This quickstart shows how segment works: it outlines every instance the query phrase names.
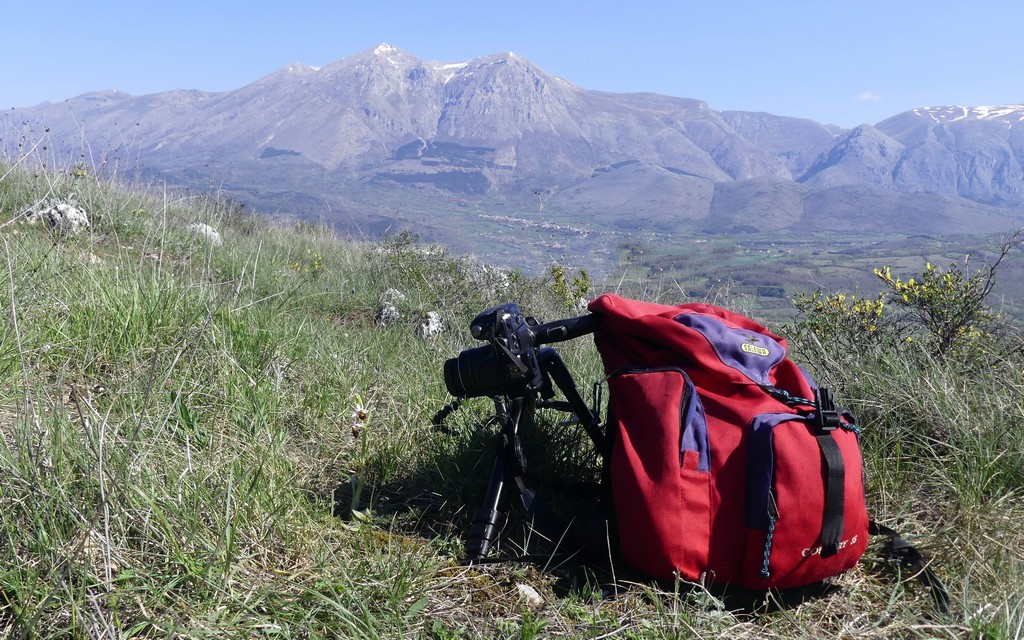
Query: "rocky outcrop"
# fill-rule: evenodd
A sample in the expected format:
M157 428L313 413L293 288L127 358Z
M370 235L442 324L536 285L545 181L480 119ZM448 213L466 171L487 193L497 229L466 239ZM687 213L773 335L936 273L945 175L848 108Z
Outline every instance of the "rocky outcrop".
M208 241L213 246L222 246L223 240L218 230L211 226L204 223L191 223L186 226L187 231L196 236L201 237Z
M88 214L72 200L66 201L52 201L45 203L39 203L24 212L25 221L30 224L43 224L53 231L58 237L73 237L90 228L90 222Z

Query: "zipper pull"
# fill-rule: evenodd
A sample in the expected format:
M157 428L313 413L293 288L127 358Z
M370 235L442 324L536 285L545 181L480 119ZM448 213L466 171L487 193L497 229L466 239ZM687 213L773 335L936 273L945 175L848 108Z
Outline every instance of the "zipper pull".
M779 515L774 493L770 491L768 495L769 499L768 508L768 513L769 523L765 543L763 555L763 563L759 574L761 578L767 579L771 575L769 567L770 559L775 528Z

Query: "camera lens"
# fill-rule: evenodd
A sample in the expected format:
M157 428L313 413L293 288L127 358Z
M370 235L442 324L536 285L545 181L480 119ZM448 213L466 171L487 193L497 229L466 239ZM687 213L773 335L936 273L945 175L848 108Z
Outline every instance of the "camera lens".
M505 382L502 369L499 363L493 345L486 345L462 351L456 358L446 360L444 367L444 378L447 389L450 394L457 397L473 397L499 395L504 391Z

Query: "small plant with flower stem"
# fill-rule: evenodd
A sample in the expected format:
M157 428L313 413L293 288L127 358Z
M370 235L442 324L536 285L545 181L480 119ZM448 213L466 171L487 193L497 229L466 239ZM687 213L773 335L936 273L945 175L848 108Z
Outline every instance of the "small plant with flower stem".
M586 270L581 268L569 283L566 268L554 262L551 267L551 273L552 279L550 287L558 302L568 309L574 309L586 296L591 289L593 284Z
M355 399L354 409L350 415L351 423L351 427L353 438L358 439L362 431L364 425L368 417L368 413L362 402L361 398L357 395Z
M879 344L891 339L893 332L885 313L886 309L885 294L880 294L874 299L853 294L825 293L819 290L809 294L798 294L792 302L802 317L797 329L800 333L812 336L817 342L842 350L861 348L869 344Z
M889 266L874 270L874 275L882 281L889 291L890 301L905 312L924 332L932 354L940 359L949 356L963 356L972 354L985 347L984 343L992 338L991 329L998 318L987 306L986 300L994 284L995 268L998 264L998 259L994 265L969 275L955 264L943 270L928 262L919 278L910 277L905 281L893 275ZM907 336L909 342L913 336Z
M369 447L366 426L369 414L361 396L357 394L354 398L353 409L349 416L352 435L358 441L358 451L354 466L355 470L350 476L351 496L350 513L355 520L367 520L370 515L369 509L360 509L361 495L365 485L365 478L369 469Z

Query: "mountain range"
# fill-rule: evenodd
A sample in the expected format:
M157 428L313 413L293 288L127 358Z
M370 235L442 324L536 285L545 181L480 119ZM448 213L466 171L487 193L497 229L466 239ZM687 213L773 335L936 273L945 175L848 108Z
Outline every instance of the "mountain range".
M511 230L542 227L548 235L653 232L668 234L794 234L808 232L923 234L995 233L1010 230L1024 202L1024 106L920 108L851 129L766 113L713 110L700 100L645 93L622 94L583 89L548 73L513 53L501 53L454 64L428 62L384 44L319 68L294 63L237 90L215 93L183 89L136 97L113 89L0 113L0 149L16 156L44 136L51 158L74 158L98 170L126 172L196 189L210 189L264 212L297 214L367 233L406 228L477 251L473 230L494 241Z

